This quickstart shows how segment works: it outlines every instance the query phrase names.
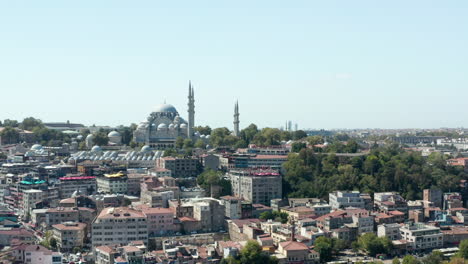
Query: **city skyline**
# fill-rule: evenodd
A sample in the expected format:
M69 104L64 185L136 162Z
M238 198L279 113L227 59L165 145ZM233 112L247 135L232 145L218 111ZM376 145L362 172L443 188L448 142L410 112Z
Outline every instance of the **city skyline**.
M464 2L448 3L415 1L411 2L376 3L371 1L348 3L333 1L318 3L300 1L286 8L280 2L262 1L254 3L242 2L231 4L214 2L194 3L154 3L146 0L136 6L129 3L104 1L97 3L86 1L78 3L0 3L0 30L5 40L0 43L0 86L4 95L17 99L0 103L0 119L21 119L31 116L50 122L67 120L88 125L127 125L140 122L154 108L165 101L175 106L183 118L187 118L186 91L188 80L192 80L196 94L196 111L195 124L232 128L233 105L239 100L241 129L253 122L261 127L281 127L287 119L303 128L319 129L348 128L418 128L467 127L465 101L467 93L466 61L468 54L464 48L468 41L465 31L468 20L465 15L467 6Z

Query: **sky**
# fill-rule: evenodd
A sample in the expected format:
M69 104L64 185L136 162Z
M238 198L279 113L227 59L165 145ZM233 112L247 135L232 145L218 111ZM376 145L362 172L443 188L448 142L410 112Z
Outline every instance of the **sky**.
M239 100L241 128L253 123L261 127L281 127L288 119L303 129L364 128L428 128L468 126L468 1L395 0L389 1L362 0L290 1L278 0L188 1L121 1L117 0L31 1L0 1L0 119L21 119L32 116L47 122L69 121L91 125L127 125L144 120L157 105L166 102L174 105L182 117L187 118L188 81L192 81L195 89L196 125L232 128L234 103Z

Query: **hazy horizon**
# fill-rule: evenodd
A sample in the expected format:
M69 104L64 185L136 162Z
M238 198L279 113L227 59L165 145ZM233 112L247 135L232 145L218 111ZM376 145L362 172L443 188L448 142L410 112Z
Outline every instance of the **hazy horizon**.
M189 79L195 85L195 125L232 128L234 102L239 99L241 129L253 122L261 127L282 127L287 119L298 124L300 129L367 128L379 127L384 129L468 127L467 95L468 27L468 2L412 1L377 2L373 1L298 1L286 4L281 1L238 1L234 3L214 1L171 1L163 3L154 1L102 1L52 1L0 2L0 84L1 90L0 119L21 119L32 116L47 122L73 122L88 125L127 125L144 120L155 107L165 101L175 106L182 117L187 119L187 92Z

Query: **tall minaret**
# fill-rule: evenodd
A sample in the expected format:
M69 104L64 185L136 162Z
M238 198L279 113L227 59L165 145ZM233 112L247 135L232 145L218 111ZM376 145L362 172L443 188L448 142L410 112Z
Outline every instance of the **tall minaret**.
M234 136L239 136L239 122L240 124L239 117L239 111L238 100L235 105L234 112Z
M189 86L188 105L188 123L187 132L188 138L192 139L193 135L194 122L195 112L195 106L194 101L195 103L194 96L194 90L192 84L191 86L191 81L189 81Z

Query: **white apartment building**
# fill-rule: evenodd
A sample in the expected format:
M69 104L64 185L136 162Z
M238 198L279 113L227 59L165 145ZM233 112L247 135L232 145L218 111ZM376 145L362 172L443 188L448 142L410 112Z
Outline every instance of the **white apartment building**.
M97 179L97 183L98 191L102 193L117 194L126 194L127 192L127 180L128 180L127 176L121 173L116 173L118 174L107 174L103 176L105 177L98 177Z
M92 225L92 244L93 248L103 245L120 244L125 244L134 241L141 240L147 243L148 239L148 229L147 216L141 211L126 207L116 207L118 208L111 207L103 210L95 220Z
M45 194L42 190L38 190L30 189L32 190L27 190L23 191L23 204L22 206L23 210L22 214L25 216L29 215L31 213L32 209L35 209L35 204L41 201L45 198L46 192Z
M378 225L377 229L377 233L378 237L387 237L391 240L398 240L401 238L400 229L401 225L396 223L391 223L393 224L384 224Z
M258 204L269 205L272 199L281 198L282 196L282 176L275 170L251 169L237 169L235 170L230 170L228 174L230 179L234 196L242 198L250 201L254 204Z
M408 224L400 228L401 238L408 241L410 244L408 250L424 250L428 249L439 248L443 246L443 235L439 227L431 226L420 223L415 223L413 224Z
M361 196L360 192L356 191L349 192L343 191L338 191L330 193L329 194L329 203L333 210L334 209L341 209L349 207L352 207L364 209L365 207L365 201Z

